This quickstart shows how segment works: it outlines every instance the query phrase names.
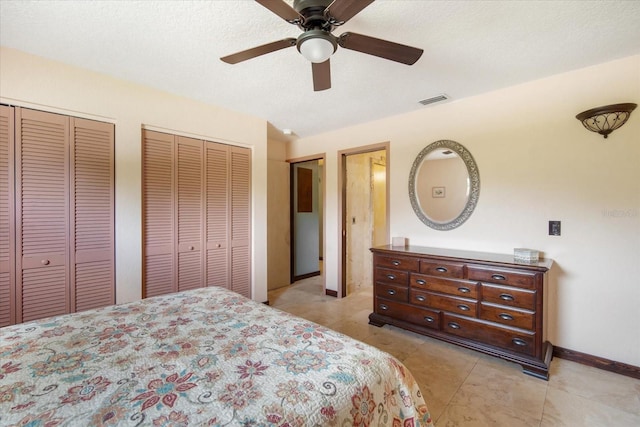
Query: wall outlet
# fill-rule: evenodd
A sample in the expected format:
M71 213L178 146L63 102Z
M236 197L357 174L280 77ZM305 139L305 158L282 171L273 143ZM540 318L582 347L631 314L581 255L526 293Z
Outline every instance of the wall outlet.
M561 234L561 221L549 221L549 235L558 236L562 235Z

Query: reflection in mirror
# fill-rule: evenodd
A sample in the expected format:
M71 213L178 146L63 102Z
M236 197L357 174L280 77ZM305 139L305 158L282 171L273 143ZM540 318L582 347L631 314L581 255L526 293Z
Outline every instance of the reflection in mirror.
M479 176L476 164L470 153L461 145L453 141L444 140L434 142L421 151L414 162L411 170L409 182L409 194L413 209L421 220L430 227L440 230L448 230L458 227L469 217L476 205L479 193Z

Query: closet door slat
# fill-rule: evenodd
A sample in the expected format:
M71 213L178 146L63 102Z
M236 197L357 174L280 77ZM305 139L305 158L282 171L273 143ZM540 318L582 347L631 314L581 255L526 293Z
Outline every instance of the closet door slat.
M251 229L251 150L238 147L230 147L230 154L231 158L230 165L230 177L229 177L231 196L230 212L231 224L230 242L231 246L231 276L232 290L245 296L251 297L251 259L250 255Z
M144 130L142 143L143 193L143 297L148 297L167 294L175 291L176 274L174 264L174 164L173 145L174 137L167 134Z
M218 286L230 289L229 264L229 247L228 243L229 227L229 201L228 180L229 146L211 142L205 142L205 169L206 173L205 190L205 202L206 216L205 220L206 250L206 286Z
M202 257L203 189L203 141L182 137L178 137L176 145L176 157L177 161L176 178L176 201L177 234L176 239L178 243L177 256L178 279L177 283L178 291L198 288L204 286Z
M17 275L16 279L17 301L16 321L21 322L53 315L68 313L70 309L69 264L69 117L19 108L16 111L16 127L18 131L16 137L16 239Z
M106 306L115 303L114 214L114 124L71 118L71 124L73 132L71 155L72 157L71 182L73 193L72 199L71 234L73 240L71 270L72 278L71 283L75 284L72 305L76 311Z
M15 322L15 240L14 191L14 111L12 107L0 106L0 327L7 326Z

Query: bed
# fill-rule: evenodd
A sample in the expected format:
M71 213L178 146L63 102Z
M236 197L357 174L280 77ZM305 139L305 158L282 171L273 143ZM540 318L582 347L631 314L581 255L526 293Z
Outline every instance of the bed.
M156 426L205 425L220 426L432 426L428 409L413 376L398 360L388 354L329 329L248 299L222 288L210 287L83 312L40 320L0 329L0 425L85 426L93 425Z

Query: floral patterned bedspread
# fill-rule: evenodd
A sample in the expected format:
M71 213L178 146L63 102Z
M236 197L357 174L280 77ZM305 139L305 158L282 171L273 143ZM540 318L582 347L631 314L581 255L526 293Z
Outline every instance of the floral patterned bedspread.
M218 426L430 426L431 418L418 386L409 371L397 360L388 354L326 328L245 298L225 289L211 287L84 312L45 319L0 329L0 425L45 426L151 425L156 426L207 425Z

